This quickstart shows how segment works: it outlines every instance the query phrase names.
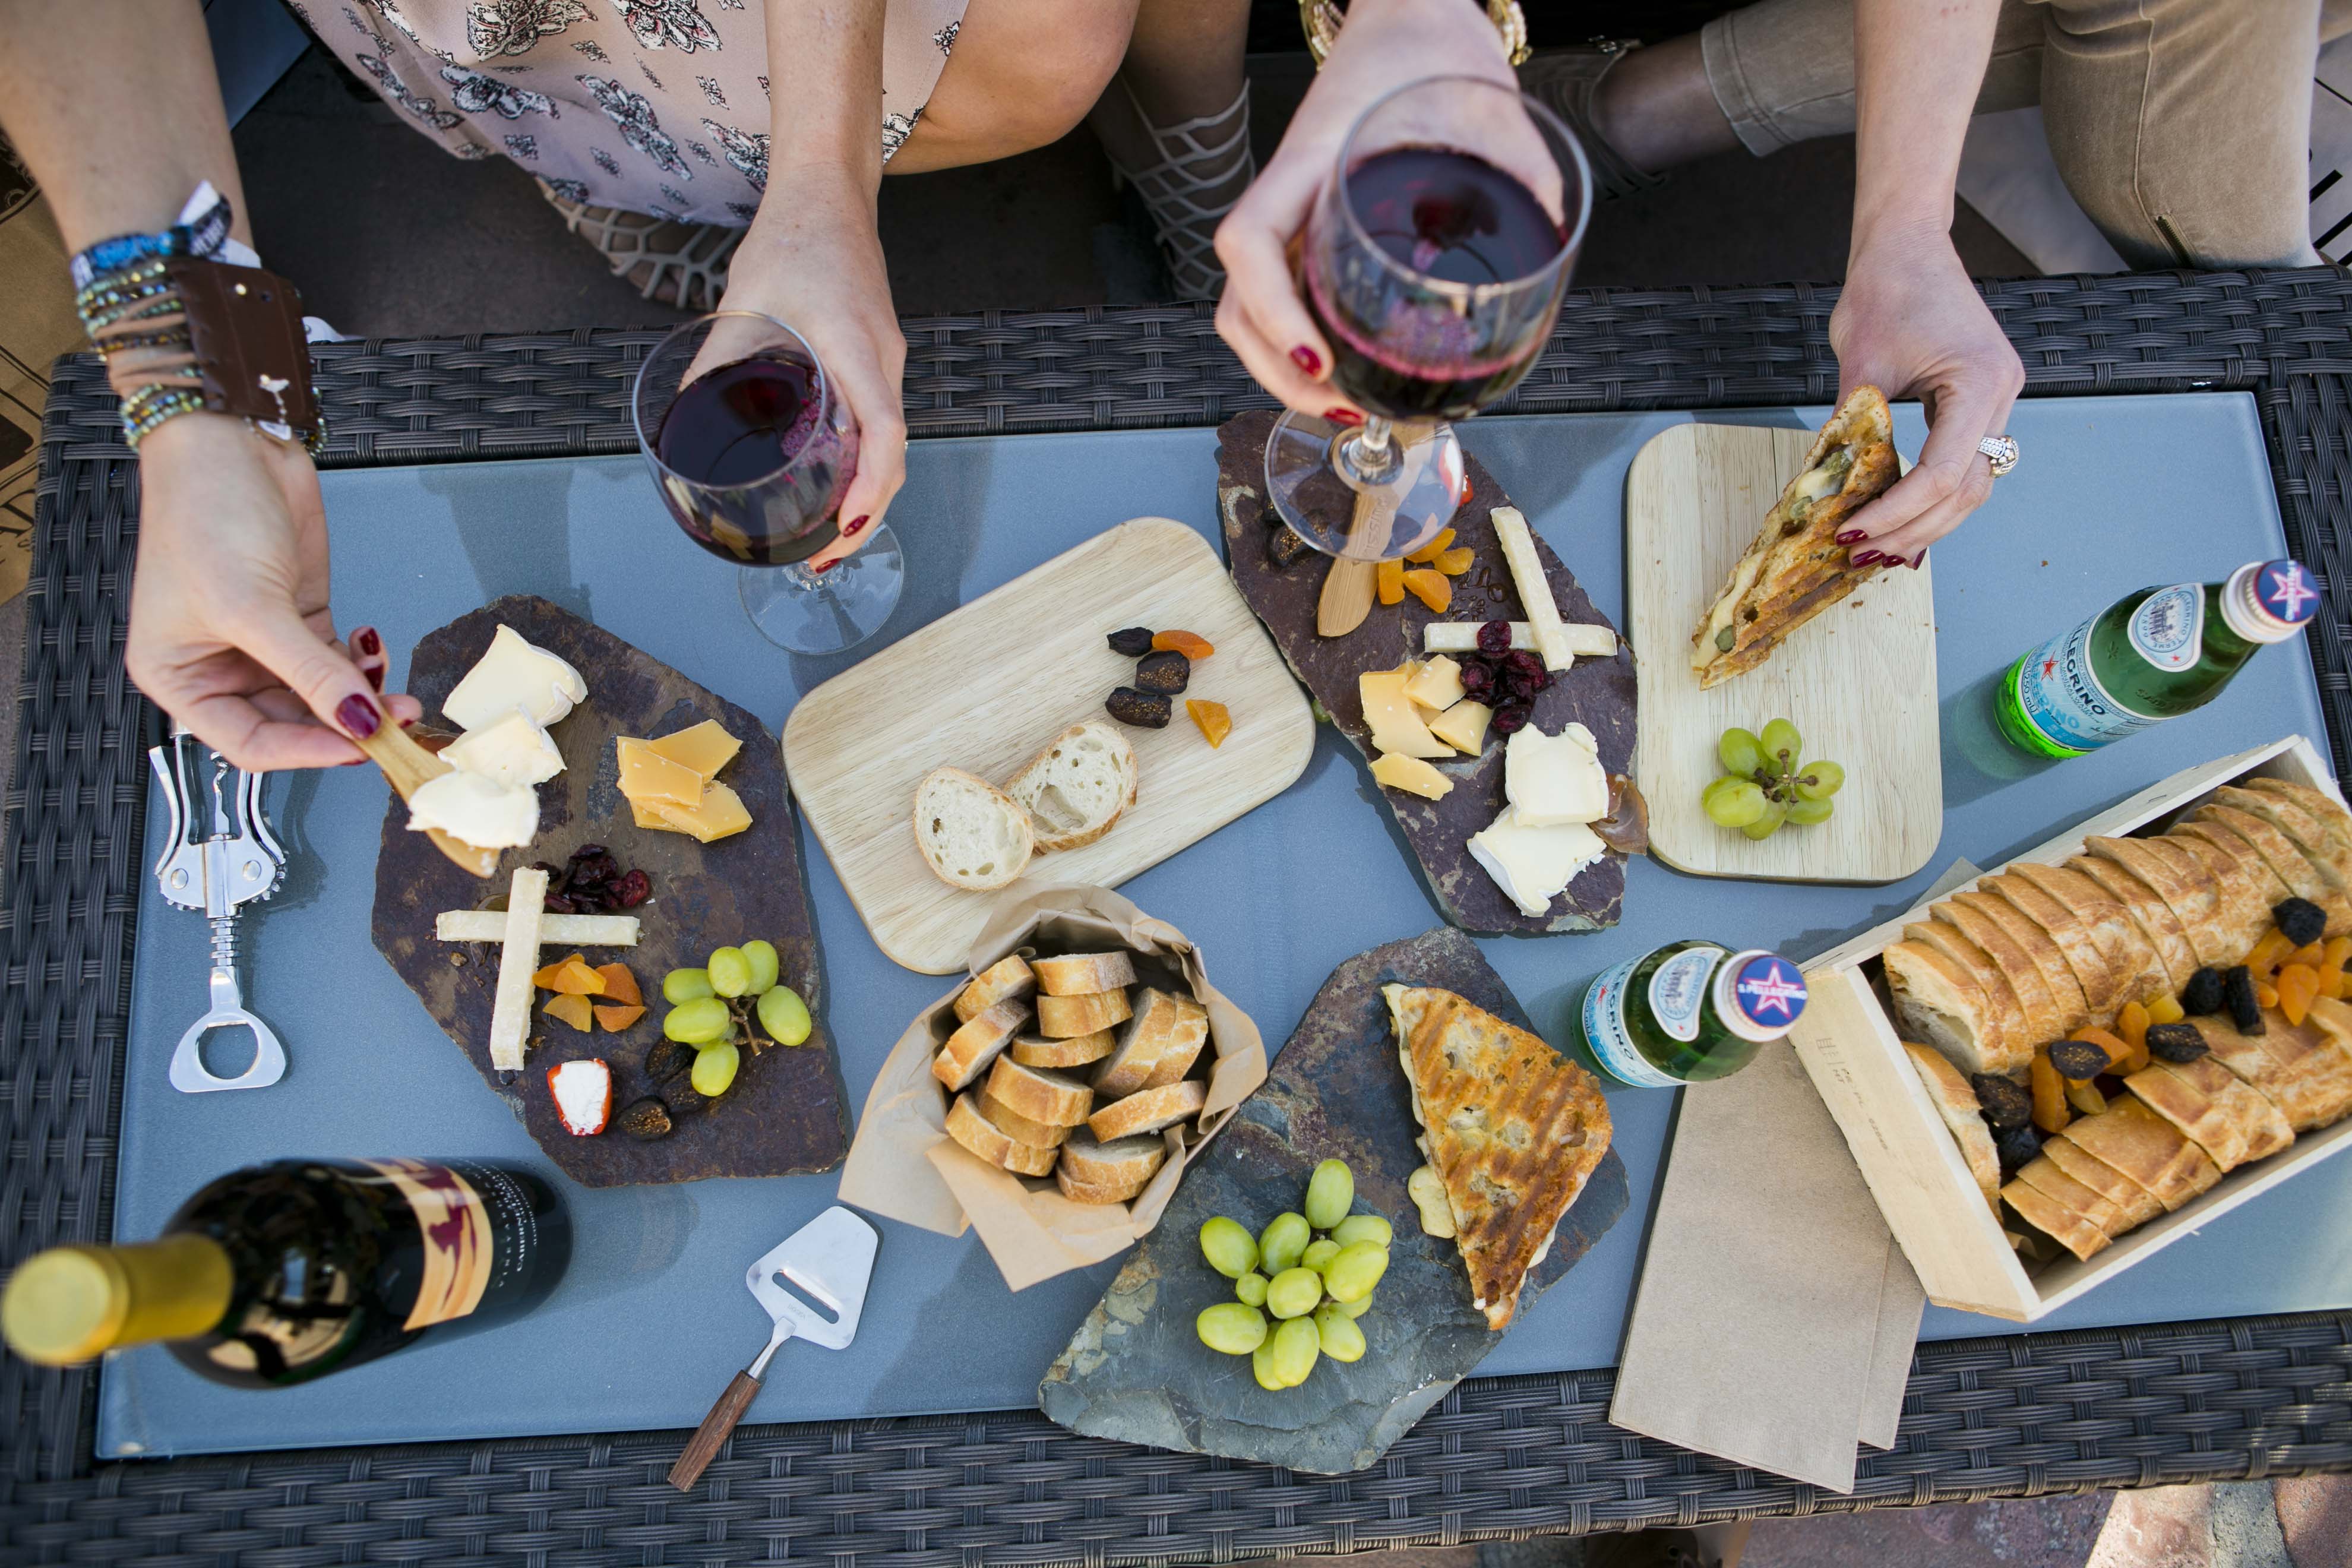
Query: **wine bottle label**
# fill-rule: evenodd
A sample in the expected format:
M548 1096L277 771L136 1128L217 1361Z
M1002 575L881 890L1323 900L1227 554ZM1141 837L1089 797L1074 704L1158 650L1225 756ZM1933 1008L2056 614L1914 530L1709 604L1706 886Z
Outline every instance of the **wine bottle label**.
M1582 1029L1587 1045L1601 1066L1618 1080L1636 1087L1677 1088L1680 1081L1658 1070L1638 1050L1628 1029L1624 1012L1632 973L1641 961L1638 957L1613 967L1596 978L1585 994L1582 1009Z
M2013 692L2021 719L2053 745L2079 755L2126 737L2158 722L2158 718L2130 710L2110 694L2093 669L2088 644L2095 620L2088 621L2023 657L2015 669Z
M1697 1038L1709 975L1725 954L1719 947L1704 946L1688 949L1669 957L1653 973L1648 986L1648 1000L1657 1026L1672 1037L1685 1044Z
M2200 658L2205 595L2201 584L2182 584L2154 592L2134 610L2126 626L2130 646L2154 668L2173 674L2191 668Z
M423 1250L423 1272L415 1301L403 1327L411 1331L470 1315L478 1308L490 1281L496 1260L490 1215L480 1194L466 1177L446 1166L412 1159L355 1161L390 1182L408 1202L418 1221Z

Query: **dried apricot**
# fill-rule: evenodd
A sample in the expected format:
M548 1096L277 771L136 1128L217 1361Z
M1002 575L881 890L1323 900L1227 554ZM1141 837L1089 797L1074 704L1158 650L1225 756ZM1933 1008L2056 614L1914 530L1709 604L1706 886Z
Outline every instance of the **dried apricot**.
M1152 647L1155 651L1177 651L1194 660L1206 658L1214 652L1213 645L1204 638L1192 632L1180 630L1159 631L1152 638Z
M2332 938L2326 942L2320 970L2322 987L2321 994L2336 1000L2344 1000L2347 994L2347 984L2352 984L2352 976L2347 976L2345 970L2346 960L2352 959L2352 936Z
M1212 700L1188 699L1185 704L1187 711L1213 749L1220 747L1223 741L1231 732L1232 721L1228 710L1223 703Z
M2276 984L2280 1010L2291 1026L2300 1026L2320 988L2320 975L2316 969L2302 963L2289 963L2280 970Z
M634 1005L643 1002L642 993L632 973L624 963L614 963L596 966L595 973L605 982L603 994L618 1004Z
M2279 1004L2279 994L2275 986L2268 982L2257 980L2252 983L2252 988L2257 1005L2262 1008L2275 1008Z
M545 967L534 974L533 983L536 986L566 994L585 995L602 995L605 989L605 982L596 971L586 964L583 955L575 953L557 963Z
M2140 1070L2148 1065L2149 1056L2146 1041L2147 1032L2152 1022L2148 1008L2135 999L2126 1003L2117 1015L2116 1032L2129 1048L2129 1053L2117 1067L2118 1071L2127 1073Z
M2065 1129L2072 1117L2064 1093L2064 1081L2051 1060L2046 1048L2035 1052L2029 1066L2032 1124L2046 1134L2053 1136Z
M1442 552L1433 562L1436 569L1447 577L1458 577L1467 573L1475 562L1475 551L1467 546Z
M2147 1004L2147 1010L2151 1026L2181 1022L2186 1016L2185 1009L2175 996L2168 994L2159 995ZM2347 951L2352 951L2352 940L2347 940Z
M2266 979L2296 946L2292 940L2273 927L2255 943L2245 959L2245 964L2258 979Z
M634 1026L646 1012L646 1006L636 1004L624 1005L596 1005L592 1007L595 1021L608 1032L623 1032Z
M566 993L552 996L545 1005L543 1009L548 1016L562 1020L581 1032L589 1032L592 1026L592 1005L584 994Z
M1376 585L1378 601L1384 605L1394 605L1402 603L1404 595L1403 581L1404 568L1402 560L1391 559L1379 562L1376 570Z
M1427 564L1433 562L1450 546L1457 531L1449 526L1442 530L1428 542L1404 555L1404 561L1415 564Z
M1426 568L1417 568L1403 574L1403 584L1433 612L1444 613L1450 606L1452 593L1450 580L1439 572Z

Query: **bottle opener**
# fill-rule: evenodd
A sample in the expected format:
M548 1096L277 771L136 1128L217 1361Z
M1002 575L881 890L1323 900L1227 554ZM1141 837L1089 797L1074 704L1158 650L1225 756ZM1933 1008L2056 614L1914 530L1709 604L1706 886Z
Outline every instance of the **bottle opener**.
M282 882L285 856L263 816L261 797L266 775L235 769L175 721L168 742L150 748L149 756L169 810L169 831L154 872L162 897L173 906L205 913L211 926L210 1009L181 1037L168 1072L173 1088L187 1093L268 1087L283 1077L288 1060L275 1032L245 1007L236 967L236 919L241 906L268 899ZM205 1067L201 1041L211 1029L237 1026L251 1029L257 1045L252 1065L236 1078L222 1079Z

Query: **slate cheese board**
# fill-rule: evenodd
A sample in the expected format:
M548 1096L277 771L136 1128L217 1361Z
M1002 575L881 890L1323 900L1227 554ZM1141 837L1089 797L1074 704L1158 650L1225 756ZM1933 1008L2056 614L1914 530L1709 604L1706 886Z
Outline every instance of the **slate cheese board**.
M1300 680L1368 764L1376 754L1363 713L1357 678L1423 657L1423 628L1433 621L1527 620L1488 514L1495 506L1510 504L1503 488L1475 457L1466 458L1470 500L1454 517L1454 546L1475 550L1469 573L1452 580L1453 603L1442 616L1409 594L1398 606L1374 605L1362 625L1344 637L1324 637L1317 630L1317 608L1330 560L1314 552L1285 568L1271 560L1266 544L1275 519L1265 499L1264 448L1276 416L1268 410L1237 415L1220 428L1218 497L1231 575ZM1526 916L1469 854L1465 844L1504 808L1504 738L1491 735L1482 757L1437 763L1455 785L1442 800L1433 801L1367 782L1393 814L1446 920L1467 931L1492 933L1589 931L1613 926L1621 917L1625 857L1612 850L1580 874L1541 916ZM1574 721L1592 731L1605 773L1631 774L1636 735L1636 678L1632 655L1622 638L1612 659L1580 658L1535 699L1530 726L1552 735ZM1612 625L1539 535L1534 541L1563 620L1570 624Z
M488 1085L509 1101L551 1162L583 1186L597 1187L821 1172L840 1163L850 1141L846 1095L824 1016L821 965L777 742L753 716L603 629L541 598L505 597L424 636L413 650L408 686L433 724L448 692L486 648L500 623L572 664L585 679L590 699L550 728L567 768L541 787L541 833L531 847L506 851L490 880L471 878L407 826L407 806L393 795L382 828L372 927L375 945ZM625 963L647 997L647 1013L627 1031L581 1033L539 1011L548 994L535 995L525 1069L509 1084L488 1061L488 1046L499 944L439 942L434 924L439 911L502 905L513 870L541 861L560 865L582 843L604 844L624 867L645 869L653 883L635 948L584 949L589 963ZM706 1109L679 1116L669 1136L641 1142L612 1128L596 1136L572 1136L559 1122L547 1089L547 1069L571 1058L601 1057L614 1070L614 1112L660 1089L643 1071L647 1049L660 1039L660 980L671 968L701 966L711 949L763 936L779 949L781 979L808 1001L815 1026L804 1046L744 1056L734 1088ZM743 743L719 777L740 795L754 822L749 830L706 846L686 835L637 828L617 783L614 736L657 737L713 718ZM540 962L551 964L571 950L547 945Z
M1454 1242L1424 1234L1405 1183L1423 1160L1382 985L1394 982L1448 989L1520 1028L1531 1027L1516 999L1468 936L1443 927L1359 954L1333 972L1273 1064L1267 1082L1239 1108L1216 1142L1188 1170L1159 1226L1144 1239L1038 1387L1040 1407L1053 1421L1083 1434L1338 1475L1370 1466L1500 1342L1473 1302L1469 1276ZM1356 1179L1356 1212L1382 1214L1394 1228L1391 1264L1362 1319L1368 1352L1353 1364L1321 1359L1305 1384L1274 1394L1256 1385L1248 1359L1214 1352L1200 1342L1193 1321L1202 1308L1233 1299L1231 1282L1205 1265L1197 1240L1202 1222L1224 1214L1257 1233L1278 1213L1297 1207L1312 1168L1328 1156L1348 1160ZM1623 1213L1629 1200L1625 1167L1612 1148L1595 1169L1520 1295L1520 1313L1582 1258Z

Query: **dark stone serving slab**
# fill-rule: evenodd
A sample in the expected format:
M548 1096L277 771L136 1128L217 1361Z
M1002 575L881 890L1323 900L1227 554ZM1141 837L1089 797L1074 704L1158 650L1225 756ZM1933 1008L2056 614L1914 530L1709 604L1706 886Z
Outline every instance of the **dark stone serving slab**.
M1474 1305L1469 1277L1454 1242L1425 1235L1405 1184L1423 1158L1381 985L1394 982L1449 989L1521 1028L1530 1027L1519 1005L1469 937L1446 927L1360 953L1333 972L1273 1064L1267 1082L1244 1103L1205 1155L1191 1166L1168 1208L1039 1385L1040 1406L1050 1418L1081 1434L1336 1474L1367 1468L1500 1342ZM1202 1309L1234 1299L1231 1282L1204 1263L1196 1238L1207 1218L1228 1215L1256 1233L1278 1213L1299 1207L1313 1166L1334 1155L1348 1161L1356 1178L1356 1211L1382 1214L1395 1229L1391 1265L1362 1320L1369 1350L1353 1364L1321 1359L1304 1385L1273 1394L1257 1386L1248 1359L1209 1351L1193 1326ZM1521 1292L1521 1312L1591 1249L1628 1205L1627 1173L1613 1148L1603 1156Z
M505 597L423 637L413 651L409 689L425 704L427 722L502 623L579 668L590 699L551 730L568 766L541 789L541 816L538 842L505 854L494 879L474 879L407 826L407 808L393 795L383 825L373 921L374 943L493 1089L508 1100L549 1157L572 1179L591 1188L826 1171L843 1160L850 1139L845 1091L822 1009L822 973L777 742L754 717L614 636L541 598ZM541 860L559 865L581 843L604 843L625 868L645 869L653 883L635 949L586 949L589 963L625 962L646 995L647 1014L626 1032L583 1034L538 1010L548 996L536 994L525 1068L513 1084L501 1084L487 1056L499 944L441 942L434 932L438 911L478 907L507 891L513 869ZM656 1089L642 1070L646 1049L659 1039L660 980L671 968L700 966L712 948L763 936L779 949L781 979L803 995L817 1023L806 1046L744 1056L734 1088L707 1110L680 1117L668 1137L644 1142L617 1131L577 1138L563 1130L547 1092L546 1071L565 1060L599 1056L614 1070L614 1112ZM717 719L743 746L719 776L742 798L754 822L744 833L706 846L685 835L636 828L617 784L614 737L664 735L705 719ZM553 963L567 950L545 945L540 962Z
M1528 619L1489 520L1492 507L1509 504L1506 491L1475 457L1465 457L1472 500L1454 518L1454 545L1475 549L1475 565L1453 582L1453 605L1441 616L1409 593L1399 606L1374 605L1362 625L1343 637L1324 637L1317 632L1317 609L1330 561L1316 552L1283 569L1272 563L1265 545L1275 519L1265 500L1265 445L1276 416L1259 409L1236 416L1219 429L1219 509L1232 577L1302 682L1368 763L1376 754L1361 709L1358 676L1422 656L1423 626L1436 620ZM1618 922L1624 887L1624 857L1613 850L1578 876L1542 917L1527 917L1470 855L1465 845L1504 808L1504 743L1495 736L1475 763L1438 763L1456 785L1439 802L1372 784L1395 816L1448 921L1467 930L1484 932L1590 931ZM1635 672L1622 637L1612 660L1580 659L1534 700L1532 725L1551 735L1576 721L1592 731L1606 772L1630 774L1635 735ZM1534 541L1563 619L1571 624L1611 625L1539 534Z

